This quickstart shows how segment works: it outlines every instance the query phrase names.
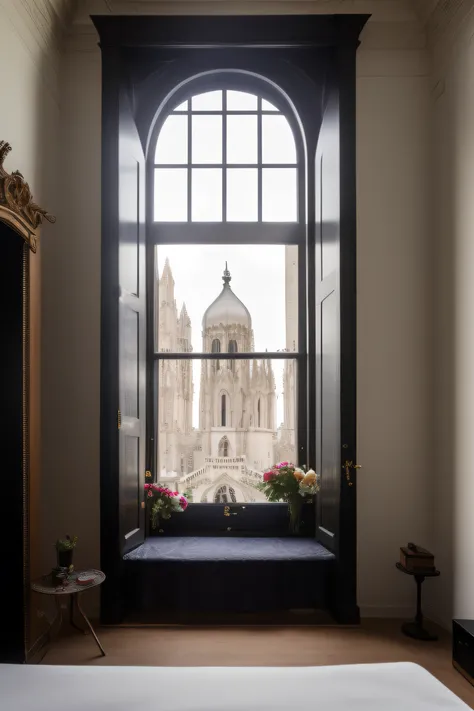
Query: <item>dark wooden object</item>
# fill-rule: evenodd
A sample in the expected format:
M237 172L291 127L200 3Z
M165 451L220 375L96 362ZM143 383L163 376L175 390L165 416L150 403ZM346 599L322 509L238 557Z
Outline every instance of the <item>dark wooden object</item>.
M31 649L29 584L30 562L29 490L30 486L30 260L36 251L40 225L44 217L53 222L54 218L34 203L28 185L19 171L8 172L3 164L12 147L4 141L0 141L0 295L2 306L0 328L1 337L0 362L3 419L1 428L0 445L3 465L1 479L3 503L2 512L2 524L5 536L2 552L2 567L4 572L2 588L2 602L3 618L0 636L0 663L23 663L28 660Z
M127 385L121 374L127 372L119 346L121 326L119 303L126 288L120 273L119 254L125 243L137 250L137 265L141 265L142 233L141 213L123 221L119 212L120 183L130 172L128 163L122 176L121 144L127 145L141 167L144 149L147 162L160 119L160 104L180 85L180 101L198 87L197 74L201 74L200 91L226 74L259 77L260 84L277 85L287 106L291 104L302 126L305 142L303 173L308 177L298 198L304 201L308 220L304 242L307 271L300 268L300 279L306 290L300 304L300 333L308 334L307 348L299 360L305 392L299 392L299 461L315 463L322 477L316 532L319 540L336 554L330 600L333 614L340 622L353 623L359 620L356 591L356 486L343 468L344 461L356 462L356 283L355 58L359 35L369 16L364 15L227 17L92 17L99 33L103 59L102 249L101 454L101 564L107 576L102 597L102 621L112 623L123 619L123 601L120 597L123 550L144 538L142 482L142 433L145 412L140 410L138 454L124 466L119 450L122 434L118 429L118 411ZM153 469L154 407L147 401L148 468ZM146 387L140 350L132 363L129 356L128 368L139 374L140 402ZM151 222L151 207L147 217L147 257L152 257L158 227ZM151 206L152 187L149 180L144 193L138 182L128 190L137 202L145 193ZM147 380L153 374L152 349L148 340ZM138 339L141 343L143 317L139 315ZM318 210L315 195L322 196ZM154 391L148 381L149 399ZM328 315L333 323L326 329ZM331 195L338 203L330 206Z
M398 561L396 564L397 569L406 574L414 577L417 588L417 603L415 621L404 623L401 629L404 634L415 639L425 641L436 641L438 638L423 627L423 618L421 600L422 588L422 584L427 577L438 577L441 571L435 570L429 570L416 572L407 570Z
M458 671L474 686L474 620L457 619L453 620L452 627L453 636L452 641L453 645L452 650L452 662L454 667Z

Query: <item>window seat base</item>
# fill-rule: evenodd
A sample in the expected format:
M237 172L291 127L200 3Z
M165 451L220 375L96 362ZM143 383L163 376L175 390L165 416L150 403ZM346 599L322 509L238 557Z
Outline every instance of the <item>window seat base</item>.
M334 556L313 539L301 538L272 538L157 537L149 539L142 545L125 556L124 561L127 614L138 614L152 622L157 612L204 613L250 613L297 609L324 609L328 607L329 587Z

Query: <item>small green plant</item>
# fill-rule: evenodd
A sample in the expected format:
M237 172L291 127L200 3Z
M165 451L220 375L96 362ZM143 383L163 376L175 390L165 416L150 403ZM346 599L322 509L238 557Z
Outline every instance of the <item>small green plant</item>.
M72 536L67 535L65 539L58 539L55 544L57 552L62 552L72 550L75 548L78 538L77 536L70 537Z

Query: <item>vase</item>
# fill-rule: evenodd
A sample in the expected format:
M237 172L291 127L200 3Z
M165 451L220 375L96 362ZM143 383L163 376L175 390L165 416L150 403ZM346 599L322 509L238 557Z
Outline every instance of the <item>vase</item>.
M72 565L73 555L74 549L67 550L57 550L57 565L61 568L65 568L69 569Z
M289 529L291 534L295 535L299 534L301 522L301 515L303 503L303 497L297 494L288 499L289 515Z

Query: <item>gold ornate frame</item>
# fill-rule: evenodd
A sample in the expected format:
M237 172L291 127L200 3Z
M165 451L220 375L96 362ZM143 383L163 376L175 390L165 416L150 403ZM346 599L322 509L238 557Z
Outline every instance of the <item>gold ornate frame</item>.
M22 254L22 459L23 558L24 614L24 641L25 655L27 659L31 644L30 631L31 624L30 613L30 508L29 500L30 482L30 263L31 253L36 253L40 227L44 218L53 224L57 219L34 203L30 189L19 170L9 174L3 167L4 160L12 148L6 141L0 141L0 220L22 237L24 241Z
M0 141L0 219L23 237L32 252L36 252L36 248L38 237L38 230L44 219L54 224L56 218L34 203L30 189L23 176L19 171L15 171L10 174L4 169L3 164L6 157L11 150L10 144L4 141Z

